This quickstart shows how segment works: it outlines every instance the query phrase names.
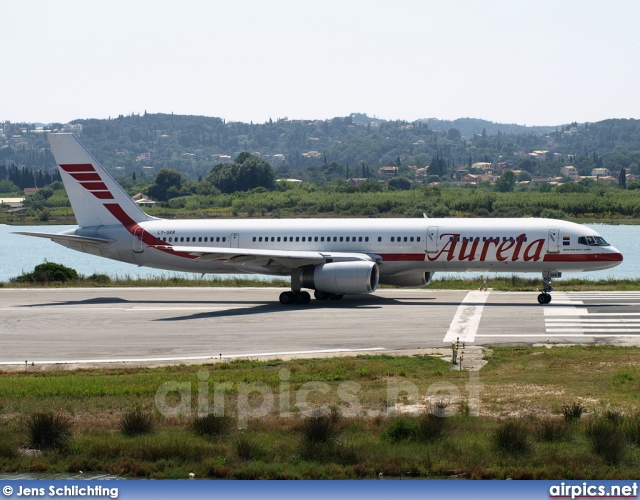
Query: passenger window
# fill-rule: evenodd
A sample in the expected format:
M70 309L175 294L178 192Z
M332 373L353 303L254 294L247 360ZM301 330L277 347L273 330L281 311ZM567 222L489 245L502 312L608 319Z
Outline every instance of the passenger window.
M198 242L202 242L202 237L199 237L198 240Z
M226 237L222 237L222 242L226 242Z
M305 242L305 237L302 237L302 242Z
M318 237L316 237L318 236L314 237L314 241L317 242L318 242Z
M404 238L404 242L407 242L408 241L408 237L405 236Z
M337 237L334 236L333 238L333 242L337 242Z
M343 242L343 238L341 235L340 240L340 242Z
M300 237L296 237L295 241L298 242L300 241Z
M184 242L184 237L180 237L180 242Z
M369 236L365 237L365 242L368 242L369 241L369 237L367 237Z
M346 242L350 242L350 237L346 237Z
M362 242L363 240L362 236L361 238L360 236L358 239L359 242Z
M256 242L256 237L254 236L252 240L254 242Z
M420 242L420 238L419 235L416 239L417 242Z
M382 237L378 237L378 242L381 242L382 241Z
M410 237L410 242L413 242L414 241L414 237Z
M390 238L391 242L394 242L394 237L392 237Z

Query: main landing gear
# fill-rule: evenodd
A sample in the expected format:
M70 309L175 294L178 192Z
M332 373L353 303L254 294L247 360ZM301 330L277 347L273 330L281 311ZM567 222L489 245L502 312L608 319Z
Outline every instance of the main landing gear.
M281 293L279 299L281 304L286 305L297 304L301 305L308 304L311 298L309 293L305 291L300 291L296 292L290 291Z
M311 298L309 293L305 291L290 291L286 292L281 292L279 299L281 304L286 305L304 305L309 303ZM344 294L337 294L319 291L315 290L314 294L315 300L339 300L343 298Z
M554 290L551 284L551 278L552 272L542 272L543 282L543 291L539 294L537 299L539 303L543 305L551 302L552 298L550 292Z

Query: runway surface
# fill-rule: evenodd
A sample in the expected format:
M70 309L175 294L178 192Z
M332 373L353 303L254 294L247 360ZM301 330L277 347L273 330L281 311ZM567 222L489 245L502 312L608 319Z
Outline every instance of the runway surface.
M381 290L372 295L346 297L341 301L313 301L308 306L283 306L278 302L279 288L84 288L80 289L0 289L0 367L23 364L130 362L151 361L176 362L250 356L357 351L379 352L449 346L457 338L469 345L529 345L543 343L599 343L640 345L640 292L554 292L552 304L540 306L535 292L408 290Z

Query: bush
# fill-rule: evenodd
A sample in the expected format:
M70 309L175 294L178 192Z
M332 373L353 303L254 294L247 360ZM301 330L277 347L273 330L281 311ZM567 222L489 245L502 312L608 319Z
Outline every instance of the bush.
M439 417L431 413L422 416L418 424L418 436L421 441L434 441L442 437L444 433L447 420L446 418Z
M527 428L523 423L517 420L508 420L500 423L497 429L494 433L493 438L495 445L501 450L514 455L523 454L529 451L530 445Z
M236 454L240 459L245 460L249 460L253 458L258 458L264 455L264 449L252 440L245 434L240 434L234 441L234 447Z
M107 284L111 282L111 279L108 275L104 274L93 274L88 277L87 276L87 281L91 281L95 283L96 284Z
M28 417L25 424L30 448L42 450L49 449L65 449L71 437L71 420L66 416L48 411L46 412L38 412Z
M38 283L61 282L76 280L79 278L78 273L73 269L57 263L46 262L36 266L33 272L25 274L23 274L15 279L16 282L23 283L28 283L33 282Z
M536 423L536 435L539 440L549 442L565 441L571 439L572 428L569 426L567 420L563 421L552 418L546 418Z
M227 433L232 427L233 422L231 418L227 416L220 416L213 414L209 414L202 417L195 417L190 426L192 431L196 434L204 437L219 436Z
M394 419L383 433L383 437L393 443L405 441L415 441L420 434L420 429L414 419L402 418Z
M137 407L135 410L129 411L123 417L120 424L120 431L124 434L130 437L146 434L149 434L153 432L155 424L154 418L152 414Z
M563 410L564 419L569 422L574 422L579 420L584 410L584 408L581 403L577 402L571 402L573 403L563 405Z
M311 443L325 443L335 438L338 433L338 424L340 420L340 413L334 410L329 413L321 412L315 412L313 416L305 418L300 428L302 435L304 441Z
M588 425L585 432L593 451L603 459L608 464L613 465L617 464L621 461L626 449L627 445L626 437L620 424L618 421L606 417L594 418Z

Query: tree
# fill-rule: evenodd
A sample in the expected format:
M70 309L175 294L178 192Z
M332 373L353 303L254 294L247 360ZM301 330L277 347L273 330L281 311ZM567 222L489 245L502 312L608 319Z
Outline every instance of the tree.
M390 189L395 190L411 190L411 182L407 178L401 177L396 177L388 181L388 185Z
M452 141L456 141L461 139L461 132L456 128L450 128L447 133L447 139L451 140Z
M626 178L626 172L625 168L621 168L618 179L618 183L620 188L622 189L626 189L627 185Z
M530 182L532 181L532 177L530 173L526 170L522 170L518 176L517 179L518 182Z
M247 152L243 152L238 156L233 164L220 164L213 167L205 179L219 189L222 193L232 193L238 191L248 191L257 187L263 187L267 189L273 189L275 186L275 174L273 169L269 163Z
M496 182L495 185L497 191L502 192L512 192L514 189L516 181L516 177L513 171L508 170L504 172Z
M166 168L162 168L158 173L153 184L147 188L147 195L156 200L161 201L166 201L172 197L178 196L180 188L182 184L182 177L180 173L174 170Z

